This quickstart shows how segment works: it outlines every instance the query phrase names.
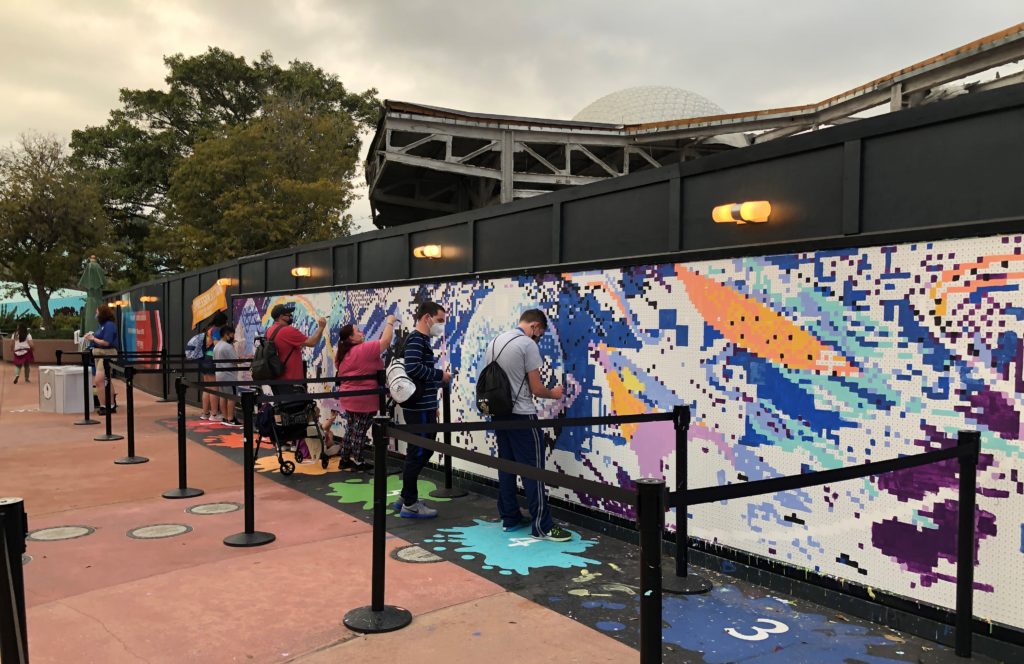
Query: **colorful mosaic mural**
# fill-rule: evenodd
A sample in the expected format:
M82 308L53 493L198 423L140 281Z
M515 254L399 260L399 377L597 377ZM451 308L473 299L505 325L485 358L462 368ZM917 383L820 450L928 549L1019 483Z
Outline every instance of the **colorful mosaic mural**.
M889 458L954 445L958 430L980 430L983 450L978 477L976 612L986 618L1024 628L1018 600L1024 592L1024 471L1021 414L1024 409L1024 254L1024 237L1012 236L566 273L235 300L235 317L250 352L253 337L266 327L269 307L280 301L298 302L297 326L311 331L318 315L331 319L331 337L307 353L311 374L333 375L331 359L340 324L355 321L376 337L390 312L409 327L414 302L428 297L449 308L446 333L439 346L445 366L459 372L452 389L455 419L479 420L473 404L475 380L488 339L516 324L518 310L544 308L553 324L539 345L547 361L543 378L568 386L564 403L543 402L542 416L588 416L662 411L684 402L693 408L689 456L690 487L756 480ZM820 572L951 608L955 598L956 464L945 463L875 478L692 508L691 535ZM673 476L675 462L670 424L562 430L547 467L624 487L641 476ZM629 517L630 507L554 489L552 495ZM493 454L493 435L458 435L457 443Z

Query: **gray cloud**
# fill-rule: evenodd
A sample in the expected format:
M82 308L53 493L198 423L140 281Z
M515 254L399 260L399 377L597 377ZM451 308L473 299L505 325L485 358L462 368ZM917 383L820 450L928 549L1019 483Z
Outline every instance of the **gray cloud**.
M877 0L680 1L656 0L630 3L575 0L492 3L466 0L354 1L302 0L287 3L258 0L100 1L85 3L38 0L0 3L0 100L0 144L9 144L20 132L32 129L68 138L72 129L103 122L121 87L161 87L165 73L162 56L179 52L194 55L212 44L251 58L268 49L281 64L294 59L308 60L339 76L352 91L376 86L383 97L492 113L568 118L592 100L617 89L644 84L674 85L698 92L732 112L816 101L1022 21L1019 0L900 2ZM354 212L359 217L368 213L363 200Z

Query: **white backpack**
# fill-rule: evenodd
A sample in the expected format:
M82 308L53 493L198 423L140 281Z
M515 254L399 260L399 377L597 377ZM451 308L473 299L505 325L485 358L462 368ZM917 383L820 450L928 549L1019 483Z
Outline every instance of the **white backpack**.
M405 347L409 333L398 332L396 344L388 351L392 358L387 362L386 375L386 383L391 399L398 404L406 403L416 392L415 382L407 374L404 362L404 355Z

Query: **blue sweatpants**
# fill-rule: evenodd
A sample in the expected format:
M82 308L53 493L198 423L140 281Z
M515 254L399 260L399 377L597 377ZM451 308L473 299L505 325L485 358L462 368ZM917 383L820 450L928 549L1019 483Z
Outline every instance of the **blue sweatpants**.
M544 443L539 429L522 429L518 430L496 430L499 458L510 460L540 468L544 468ZM544 484L539 481L523 477L523 483L530 513L532 534L538 536L548 533L554 524L548 508ZM505 528L520 524L520 512L516 497L517 475L499 470L499 487L498 510ZM536 420L536 415L522 415L515 414L504 417L496 417L495 420Z
M401 496L405 505L412 505L419 500L417 484L420 473L424 467L428 464L433 452L411 444L407 444L406 457L402 473L403 485ZM409 424L433 424L437 422L437 410L411 411L406 410L404 414L405 422ZM436 434L428 433L420 433L416 435L436 440Z

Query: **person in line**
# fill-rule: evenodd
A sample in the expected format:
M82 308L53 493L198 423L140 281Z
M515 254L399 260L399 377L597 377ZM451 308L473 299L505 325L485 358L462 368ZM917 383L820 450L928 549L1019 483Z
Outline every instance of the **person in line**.
M114 321L115 317L110 305L102 304L96 310L97 329L93 332L87 333L85 338L89 343L89 347L94 357L98 359L104 356L112 356L117 354L119 339L117 327ZM97 411L97 415L105 415L108 407L115 413L117 398L116 387L112 385L112 394L113 404L106 404L106 392L103 388L107 379L105 375L102 361L94 361L93 365L94 379L93 384L98 394L100 406Z
M199 363L199 382L210 382L216 380L217 367L214 361L214 349L220 338L221 327L227 323L227 316L219 310L213 316L211 320L203 330L203 355ZM203 410L200 419L218 422L223 420L225 414L221 412L221 399L206 391L202 391L202 406Z
M276 379L281 380L298 380L306 377L303 373L303 357L302 348L307 347L312 348L319 344L328 321L323 317L318 318L316 331L308 337L293 326L295 303L277 304L271 309L271 317L274 322L266 331L265 338L273 340L285 369ZM272 386L272 391L276 394L306 392L305 387L301 385L293 386Z
M271 317L274 322L266 331L265 338L273 340L285 369L276 379L281 380L304 379L302 348L316 346L322 338L328 320L321 316L317 321L318 329L308 337L293 326L295 303L282 303L274 306L271 311ZM304 438L286 443L286 447L295 451L299 463L313 458ZM274 394L288 394L303 393L307 391L305 385L272 385L271 389ZM292 402L285 407L293 408L298 407Z
M404 354L405 369L408 376L416 384L416 392L402 406L406 424L431 424L437 422L438 400L438 391L442 384L451 381L451 374L435 367L435 358L429 339L443 335L447 311L439 304L427 300L418 306L415 312L416 326L407 338ZM431 518L437 516L437 510L427 506L419 498L417 486L420 473L429 461L433 452L411 444L407 446L403 475L403 486L400 500L391 505L403 518ZM435 438L435 434L421 433L423 437Z
M219 331L219 340L213 350L213 358L216 368L215 381L235 381L240 380L236 362L238 355L235 345L235 328L229 324L224 324ZM221 421L225 426L238 427L242 426L235 416L235 399L224 397L214 397L220 401L220 415L212 416L210 421ZM237 386L220 386L215 389L220 392L236 395L238 393Z
M336 360L336 377L371 375L384 369L382 355L390 345L394 336L395 316L389 315L385 321L380 340L367 342L365 335L355 324L347 324L340 329ZM344 470L369 471L374 466L363 459L367 445L367 432L379 408L379 395L340 396L340 402L344 411L345 433L342 442L340 467ZM378 382L374 379L343 381L339 388L342 392L371 390L378 387Z
M22 371L24 371L25 379L25 383L30 383L30 375L31 365L34 361L34 346L32 337L29 332L26 324L20 323L17 328L16 332L11 335L14 341L12 350L14 356L12 360L15 367L14 385L18 383Z
M537 420L534 397L557 400L563 397L563 387L546 388L539 377L542 361L538 346L539 340L547 330L548 323L546 315L538 309L528 309L521 314L518 327L494 337L485 353L484 366L494 361L503 369L513 390L514 401L513 414L493 420ZM517 475L499 470L498 510L505 531L512 531L530 524L532 537L540 539L560 542L571 540L571 533L554 524L548 506L543 483L526 477L522 478L530 514L529 521L522 515L516 497ZM499 458L530 465L542 469L544 465L544 442L539 429L496 430Z

